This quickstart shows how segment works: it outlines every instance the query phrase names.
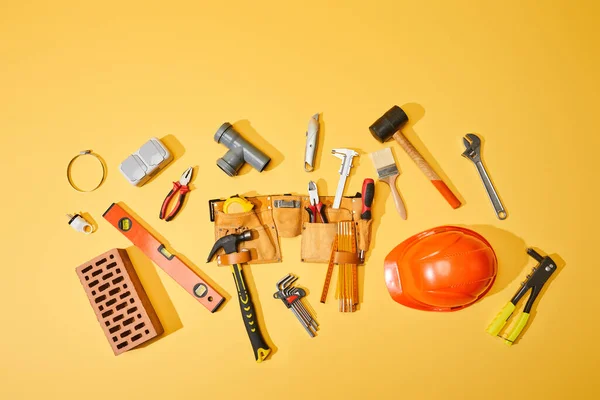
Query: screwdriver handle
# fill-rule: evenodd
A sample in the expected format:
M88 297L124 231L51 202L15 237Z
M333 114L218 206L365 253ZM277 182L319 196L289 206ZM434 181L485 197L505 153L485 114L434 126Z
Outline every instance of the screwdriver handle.
M256 317L255 308L249 293L244 277L243 277L241 264L234 264L231 266L238 293L238 297L243 320L252 346L256 362L259 363L266 359L271 350L264 340L258 321Z
M371 210L374 197L374 193L375 189L374 180L369 178L368 178L363 181L362 192L362 204L361 219L368 220L372 219L372 214Z

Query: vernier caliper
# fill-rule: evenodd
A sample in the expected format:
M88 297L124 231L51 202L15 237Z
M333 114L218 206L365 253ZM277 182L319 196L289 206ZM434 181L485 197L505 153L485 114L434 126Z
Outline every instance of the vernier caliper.
M341 203L343 193L346 181L352 167L352 161L354 156L360 156L356 151L349 149L339 148L341 149L333 149L332 154L342 160L342 163L339 171L340 177L334 200L333 207L334 209L338 209Z

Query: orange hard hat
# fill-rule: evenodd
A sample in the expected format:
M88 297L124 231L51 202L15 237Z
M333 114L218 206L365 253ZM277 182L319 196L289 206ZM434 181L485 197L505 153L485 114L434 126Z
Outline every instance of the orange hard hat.
M497 258L490 244L479 234L469 229L453 226L442 226L425 231L411 237L400 244L389 253L384 264L386 285L391 296L396 302L415 309L433 311L453 311L462 309L474 303L488 292L492 286L497 272Z

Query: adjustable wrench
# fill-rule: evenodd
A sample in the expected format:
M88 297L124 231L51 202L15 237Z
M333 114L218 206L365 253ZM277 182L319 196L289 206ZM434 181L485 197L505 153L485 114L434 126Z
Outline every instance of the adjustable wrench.
M462 154L462 156L471 160L475 165L479 173L495 211L497 216L501 220L507 219L507 214L502 203L490 178L484 165L481 160L481 140L476 134L469 133L462 139L466 149Z

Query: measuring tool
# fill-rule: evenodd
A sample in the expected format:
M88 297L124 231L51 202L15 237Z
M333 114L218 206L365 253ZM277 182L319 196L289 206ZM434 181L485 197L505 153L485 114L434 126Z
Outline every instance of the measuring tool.
M228 198L223 205L223 213L228 214L248 212L252 210L254 206L251 202L245 199L244 197L236 195Z
M352 167L352 162L353 158L360 155L356 151L349 149L342 148L332 149L332 154L342 160L342 163L339 171L340 177L333 204L332 209L339 209L341 202L344 189L346 181Z
M214 313L223 302L225 298L217 292L210 284L201 278L193 271L178 257L166 249L165 245L157 239L133 217L123 209L120 205L113 203L102 216L125 236L148 257L153 261L199 302L210 311Z
M325 303L330 285L331 280L334 267L335 259L335 254L337 251L337 246L338 238L337 233L333 241L331 253L326 274L325 282L323 288L320 300L321 303Z
M324 285L321 296L320 302L325 304L335 263L339 264L338 279L336 290L336 298L339 302L339 312L355 312L359 302L357 265L359 261L357 250L355 235L355 226L353 221L338 222L336 235L333 243Z
M338 257L339 261L338 282L336 290L336 294L339 301L339 312L354 312L358 303L358 279L356 255L356 247L354 223L350 221L338 222L338 239L337 254L347 254L354 255L354 259Z

